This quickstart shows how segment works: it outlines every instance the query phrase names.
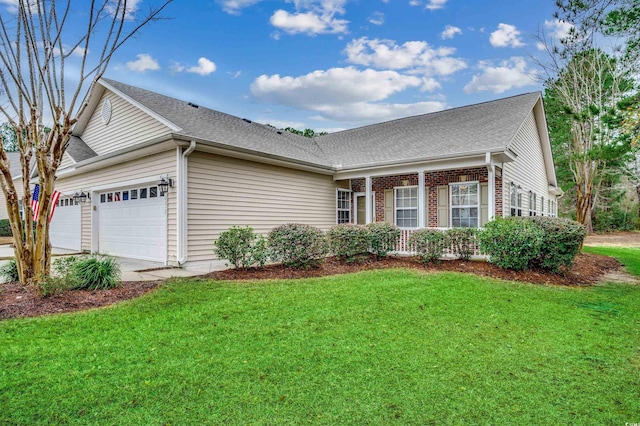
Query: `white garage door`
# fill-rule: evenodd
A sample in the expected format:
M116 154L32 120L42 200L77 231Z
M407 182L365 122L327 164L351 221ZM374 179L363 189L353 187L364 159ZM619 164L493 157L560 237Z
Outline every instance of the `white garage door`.
M81 205L74 205L73 198L69 197L64 198L60 197L51 222L49 231L51 243L53 247L81 251Z
M166 260L166 229L167 223L165 197L161 197L157 186L146 186L106 192L100 194L98 202L98 232L99 238L98 245L100 253L124 257L163 262Z

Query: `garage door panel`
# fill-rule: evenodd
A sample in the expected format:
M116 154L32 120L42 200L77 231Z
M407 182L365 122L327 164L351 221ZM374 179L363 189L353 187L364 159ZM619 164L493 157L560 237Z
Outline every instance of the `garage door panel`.
M116 196L99 198L106 201L98 203L99 215L99 251L105 254L164 262L166 258L166 211L165 198L161 197L116 201ZM108 198L115 200L107 203Z
M74 250L81 250L81 205L68 205L73 202L72 199L62 199L58 201L63 203L57 207L55 211L50 225L49 234L52 247Z

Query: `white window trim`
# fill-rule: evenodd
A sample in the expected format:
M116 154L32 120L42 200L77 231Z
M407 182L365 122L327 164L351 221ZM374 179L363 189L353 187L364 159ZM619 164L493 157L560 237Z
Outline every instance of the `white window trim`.
M397 211L398 213L397 200L397 189L405 189L416 188L416 192L419 201L419 185L410 185L408 186L397 186L393 188L394 192L393 194L394 208L394 225L401 229L405 230L419 229L419 206L415 207L416 212L416 216L417 222L416 227L400 227L397 223L398 216ZM399 210L408 210L408 208L402 208Z
M353 219L352 224L358 224L357 201L357 197L366 197L366 192L353 192ZM375 223L376 221L376 214L375 203L376 205L375 196L375 191L372 191L372 222ZM365 223L366 221L366 210L365 212ZM394 202L395 205L395 199Z
M537 214L537 195L538 194L533 191L529 191L529 216L536 216Z
M480 214L481 216L480 207L480 181L471 181L467 182L459 182L449 183L449 225L452 229L453 225L453 211L454 207L452 203L452 186L459 186L467 184L477 184L477 205L463 205L455 206L455 208L466 208L477 207L478 217L478 225L475 227L480 228Z
M351 201L352 195L351 197L352 191L349 189L337 188L336 191L336 224L339 224L339 212L342 211L348 211L349 213L349 221L345 223L352 223L351 219L352 219L351 209L352 207L352 199ZM340 192L348 193L349 194L348 201L348 205L349 203L348 209L340 209L338 206L338 197Z

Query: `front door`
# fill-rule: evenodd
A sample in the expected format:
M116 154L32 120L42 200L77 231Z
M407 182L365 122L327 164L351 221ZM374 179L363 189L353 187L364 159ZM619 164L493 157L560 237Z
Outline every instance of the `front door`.
M355 223L361 225L366 224L366 193L355 193ZM372 221L374 222L376 221L375 208L375 191L372 194Z

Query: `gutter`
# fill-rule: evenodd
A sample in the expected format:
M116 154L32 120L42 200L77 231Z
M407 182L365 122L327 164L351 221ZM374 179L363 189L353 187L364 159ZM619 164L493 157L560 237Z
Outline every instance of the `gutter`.
M186 262L188 254L188 241L187 237L188 231L188 216L187 212L188 196L187 190L188 190L187 180L188 172L188 162L187 158L196 148L196 141L192 139L188 148L183 153L181 147L176 147L177 173L177 183L178 187L177 198L177 261L178 265L182 265Z

